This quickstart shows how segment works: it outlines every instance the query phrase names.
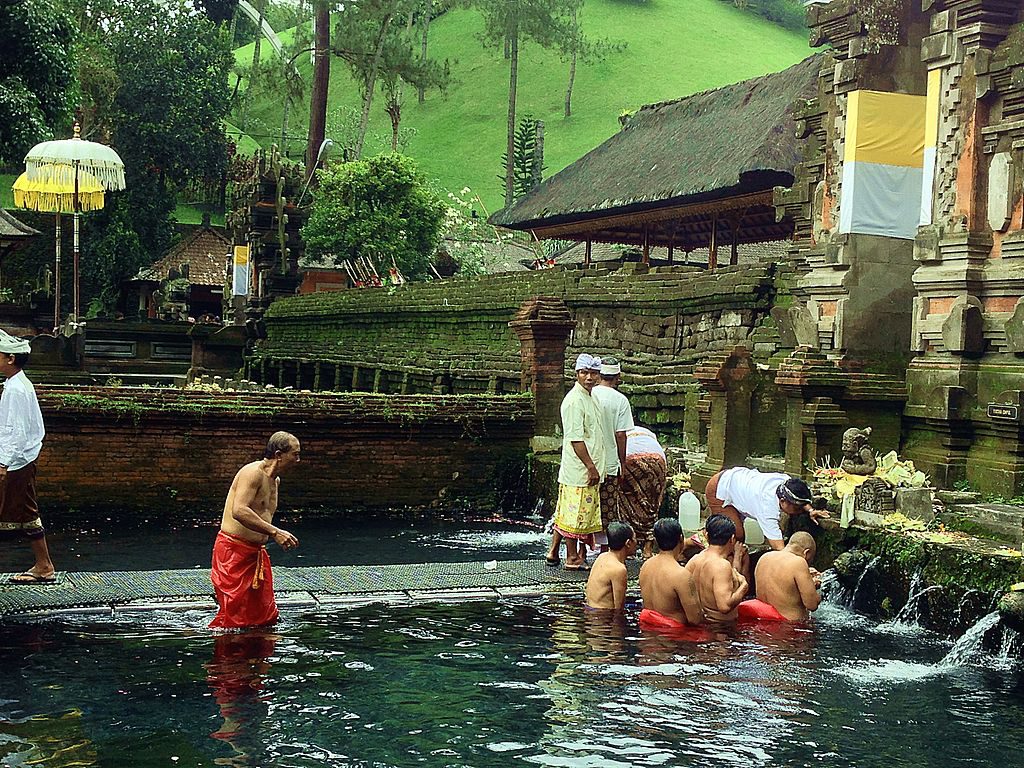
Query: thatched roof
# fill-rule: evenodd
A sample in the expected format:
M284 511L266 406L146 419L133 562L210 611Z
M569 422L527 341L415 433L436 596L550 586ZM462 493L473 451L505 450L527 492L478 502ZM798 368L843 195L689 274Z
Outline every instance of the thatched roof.
M6 210L0 208L0 239L7 241L19 241L31 238L39 234L39 231L23 223Z
M554 224L652 208L667 204L678 205L709 201L793 184L793 171L802 158L801 143L796 136L794 109L801 102L815 96L822 55L817 53L786 70L671 101L645 106L629 119L624 128L588 154L550 178L516 204L493 215L492 223L519 229L530 229L539 224Z

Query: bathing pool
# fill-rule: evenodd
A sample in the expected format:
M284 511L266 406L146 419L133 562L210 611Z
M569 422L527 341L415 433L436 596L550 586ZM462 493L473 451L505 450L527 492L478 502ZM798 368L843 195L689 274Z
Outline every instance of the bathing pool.
M835 606L824 605L812 628L741 628L704 642L686 643L638 631L634 605L623 622L583 611L576 600L531 598L457 603L415 603L286 610L274 633L214 636L204 628L210 613L197 611L78 616L0 627L0 765L11 766L564 766L836 766L892 768L906 766L1018 766L1024 754L1024 673L1010 661L982 656L966 666L944 662L951 643L905 628L878 626Z

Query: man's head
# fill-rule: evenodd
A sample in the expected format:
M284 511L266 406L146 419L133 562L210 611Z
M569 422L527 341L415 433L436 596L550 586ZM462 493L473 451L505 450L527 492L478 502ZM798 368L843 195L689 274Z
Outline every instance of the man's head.
M791 478L778 486L775 493L779 499L780 509L790 515L797 515L811 510L812 497L810 489L806 482L798 478Z
M654 537L661 551L672 551L676 549L680 542L682 537L682 529L677 519L670 517L665 518L661 518L654 523L653 530Z
M804 558L809 565L812 564L816 554L816 543L813 537L810 533L804 531L800 531L793 534L788 543L786 549Z
M601 359L587 353L583 353L578 356L575 366L577 381L584 388L589 391L597 384L600 379Z
M628 548L631 544L633 551L635 551L636 545L634 530L629 524L616 521L609 523L607 530L607 536L609 549L614 552L621 551L624 547Z
M734 540L736 533L736 527L733 521L728 517L719 513L708 518L705 528L709 544L716 546L721 546L726 545Z
M621 366L618 360L614 357L606 357L601 359L600 376L602 383L608 386L617 387L621 381Z
M0 329L0 375L7 377L17 374L27 365L32 349L28 340L13 336Z
M264 459L277 461L278 469L284 469L300 461L300 444L297 438L290 433L283 431L277 431L270 438L264 451Z

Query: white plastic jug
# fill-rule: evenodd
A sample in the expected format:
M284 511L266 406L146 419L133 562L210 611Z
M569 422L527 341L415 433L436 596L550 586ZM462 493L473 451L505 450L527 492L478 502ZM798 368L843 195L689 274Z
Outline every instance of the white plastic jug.
M764 534L758 521L752 518L746 518L743 522L745 537L745 543L749 549L757 548L763 545L765 541Z
M700 530L701 526L700 519L700 503L696 496L690 491L686 491L680 495L678 506L678 519L683 532L688 535L692 534Z

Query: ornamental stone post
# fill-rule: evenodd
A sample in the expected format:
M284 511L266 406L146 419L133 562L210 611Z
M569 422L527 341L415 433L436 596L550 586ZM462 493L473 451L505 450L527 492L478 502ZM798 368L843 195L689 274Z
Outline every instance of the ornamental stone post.
M565 353L571 333L576 324L564 302L560 298L539 296L525 300L509 324L521 343L522 388L534 395L535 435L552 436L561 434L560 405L566 393L565 370Z

